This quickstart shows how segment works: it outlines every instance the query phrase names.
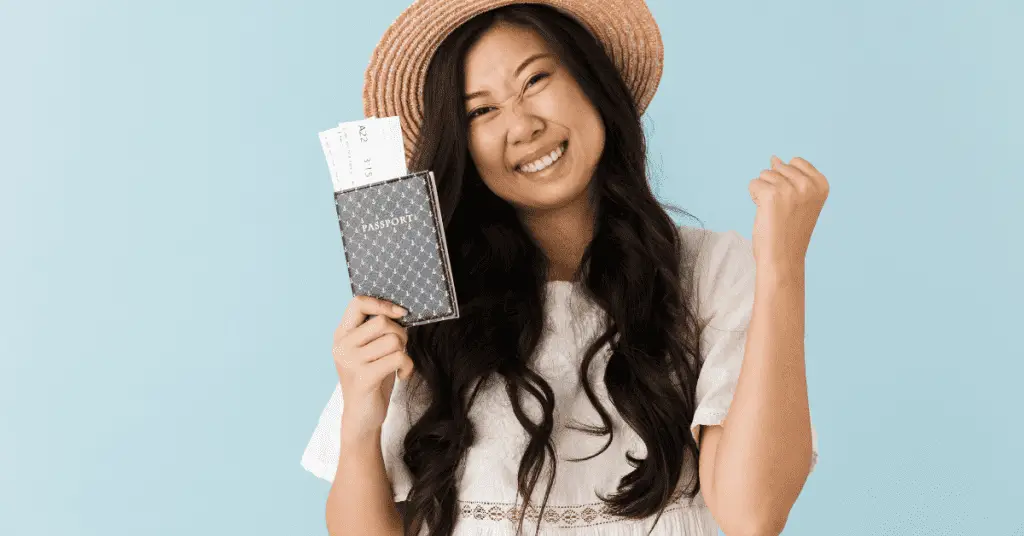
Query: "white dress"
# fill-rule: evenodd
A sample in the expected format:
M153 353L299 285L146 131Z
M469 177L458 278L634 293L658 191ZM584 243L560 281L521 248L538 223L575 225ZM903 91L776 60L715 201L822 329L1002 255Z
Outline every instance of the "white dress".
M588 343L601 333L605 323L599 307L580 293L579 282L548 282L545 308L548 326L535 355L534 370L543 376L555 393L554 431L552 439L558 459L556 475L543 516L540 535L647 536L655 516L640 521L609 516L596 492L606 496L615 491L621 477L632 470L625 457L627 451L638 457L646 456L646 446L615 410L601 381L608 356L608 345L592 362L590 383L612 419L615 439L602 454L580 463L568 459L590 456L602 448L608 436L593 437L565 426L570 422L598 425L602 424L578 381L579 366ZM697 406L690 430L696 435L700 426L720 424L728 412L740 370L754 293L754 261L750 241L733 231L717 232L680 225L679 230L688 249L697 254L694 276L698 315L709 322L702 335L702 352L705 356L696 391ZM497 381L480 393L469 415L477 431L476 443L468 449L459 481L459 519L453 536L514 536L516 525L517 473L527 436L512 411L501 381ZM426 399L409 397L408 383L397 380L382 431L382 451L395 502L406 500L412 479L401 458L402 442L410 425L406 408L411 409L414 420L422 414ZM340 386L336 387L301 458L301 466L322 479L332 482L338 462L342 405ZM679 497L665 509L650 536L718 536L717 524L699 494L692 502ZM550 463L546 463L524 522L524 535L535 534L537 515L550 474ZM540 419L539 408L531 396L523 396L525 409L535 423ZM817 440L812 427L813 459L817 461ZM681 484L689 482L691 469L684 472Z

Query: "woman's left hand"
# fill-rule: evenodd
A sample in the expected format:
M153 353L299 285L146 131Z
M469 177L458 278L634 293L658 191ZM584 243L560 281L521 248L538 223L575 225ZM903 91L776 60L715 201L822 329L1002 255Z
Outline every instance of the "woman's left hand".
M807 161L799 157L793 158L788 165L773 155L770 169L765 170L749 183L749 191L752 199L757 206L752 239L755 259L758 266L771 270L789 271L798 270L802 273L805 258L813 230L829 192L828 180Z

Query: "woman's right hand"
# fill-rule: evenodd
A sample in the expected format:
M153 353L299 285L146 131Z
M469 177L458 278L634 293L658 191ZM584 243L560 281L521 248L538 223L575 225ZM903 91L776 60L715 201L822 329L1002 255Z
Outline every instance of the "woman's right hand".
M379 433L386 415L395 381L395 371L403 381L412 376L414 364L406 352L408 336L406 329L392 319L404 317L408 313L391 302L366 296L355 296L346 307L343 317L335 333L332 353L340 382L343 401L341 433L345 436L359 440L372 437ZM377 315L368 320L369 315Z

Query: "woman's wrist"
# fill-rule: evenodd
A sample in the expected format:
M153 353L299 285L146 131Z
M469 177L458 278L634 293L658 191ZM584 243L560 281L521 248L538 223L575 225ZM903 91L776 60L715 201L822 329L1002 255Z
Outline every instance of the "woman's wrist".
M343 451L346 450L350 451L355 450L380 449L380 439L382 430L382 426L369 427L361 426L351 422L347 427L343 419L341 430L340 446Z
M776 261L763 263L759 263L756 267L756 280L758 286L768 285L769 286L780 286L803 285L805 278L805 264L803 260L792 260L788 261Z

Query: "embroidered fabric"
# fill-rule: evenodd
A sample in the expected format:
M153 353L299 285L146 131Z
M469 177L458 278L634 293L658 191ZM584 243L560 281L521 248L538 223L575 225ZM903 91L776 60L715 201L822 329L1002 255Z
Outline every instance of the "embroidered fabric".
M567 426L583 424L600 425L600 418L583 391L577 372L586 347L602 332L607 322L600 307L587 298L577 282L552 282L546 285L546 329L531 366L546 379L556 395L553 441L556 453L555 476L543 515L539 510L552 467L547 462L529 506L524 510L517 489L518 465L528 437L513 413L501 378L491 382L480 391L470 414L477 436L459 471L459 519L454 536L513 536L520 516L524 516L524 534L533 534L538 522L541 536L584 534L599 536L708 536L718 535L718 527L700 495L689 501L679 491L693 478L692 468L684 472L679 489L654 526L655 515L643 520L615 518L598 498L614 493L622 476L633 470L625 456L645 457L647 447L614 409L602 381L610 348L607 344L593 361L589 382L614 423L612 440L601 454L577 463L571 459L591 456L608 444L608 438L590 436ZM728 411L739 374L754 294L754 265L751 242L733 231L717 232L680 225L679 230L692 265L682 268L693 286L698 316L707 324L701 336L705 360L696 389L697 408L690 428L696 437L700 426L721 424ZM427 393L408 388L413 383L397 380L380 440L395 502L405 500L413 480L402 460L402 442L409 427L428 405ZM337 384L301 459L303 468L331 483L338 464L342 402L340 388ZM523 397L524 410L535 421L540 419L540 406L530 397ZM812 427L813 467L817 460L817 439Z

